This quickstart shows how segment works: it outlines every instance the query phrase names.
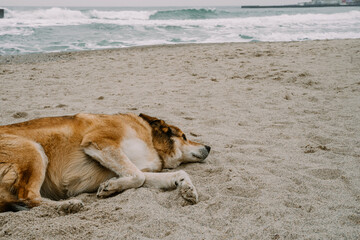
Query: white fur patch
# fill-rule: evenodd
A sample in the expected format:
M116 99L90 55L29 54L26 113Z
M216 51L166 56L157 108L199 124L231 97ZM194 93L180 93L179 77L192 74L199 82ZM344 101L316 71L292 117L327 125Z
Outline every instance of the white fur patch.
M155 154L143 140L139 138L136 131L132 128L128 128L126 132L125 138L121 141L121 149L125 154L134 164L137 168L141 170L145 169L152 170L158 169L160 160L159 160L157 155Z
M140 169L148 168L149 162L148 158L150 157L150 152L148 147L146 143L140 139L138 138L127 138L129 139L124 139L121 143L121 148L122 150L129 159Z

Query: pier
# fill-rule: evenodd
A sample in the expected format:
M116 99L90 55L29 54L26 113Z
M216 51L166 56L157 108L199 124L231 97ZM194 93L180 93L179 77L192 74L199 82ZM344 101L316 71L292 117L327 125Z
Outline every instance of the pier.
M273 5L263 6L255 5L241 6L241 8L303 8L320 7L335 7L342 6L346 6L348 5L330 4L310 4L308 5Z
M312 3L302 4L284 5L267 5L263 6L257 5L249 5L241 6L241 8L310 8L329 7L349 7L360 6L360 2L355 2L351 4L342 4L338 3L334 4L310 4Z

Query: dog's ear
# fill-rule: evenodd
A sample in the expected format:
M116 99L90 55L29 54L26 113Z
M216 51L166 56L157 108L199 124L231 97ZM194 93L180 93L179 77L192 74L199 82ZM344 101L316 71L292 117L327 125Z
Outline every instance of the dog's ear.
M149 116L145 114L142 114L142 113L138 116L142 118L150 124L153 128L156 127L160 128L161 127L166 126L165 122L164 121L154 117Z
M142 118L150 124L154 123L155 121L160 120L154 117L149 116L145 114L142 113L138 116Z
M139 116L149 123L153 129L157 129L163 132L164 133L171 135L172 134L172 130L171 129L164 121L141 113Z
M166 125L162 125L161 127L161 131L166 134L171 136L172 135L172 131L171 128Z

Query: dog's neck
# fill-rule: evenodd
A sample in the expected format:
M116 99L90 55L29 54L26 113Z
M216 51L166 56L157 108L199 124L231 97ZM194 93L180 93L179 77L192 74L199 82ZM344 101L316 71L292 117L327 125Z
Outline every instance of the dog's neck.
M162 164L162 168L174 168L180 165L179 156L180 153L176 152L175 142L170 138L165 137L155 129L152 129L152 142L154 147L157 152Z
M180 161L179 160L181 156L181 152L176 148L174 140L171 139L171 132L170 128L164 121L154 118L149 117L145 115L139 115L150 128L148 129L151 131L152 141L154 147L158 155L160 160L161 160L162 168L174 168L180 165Z

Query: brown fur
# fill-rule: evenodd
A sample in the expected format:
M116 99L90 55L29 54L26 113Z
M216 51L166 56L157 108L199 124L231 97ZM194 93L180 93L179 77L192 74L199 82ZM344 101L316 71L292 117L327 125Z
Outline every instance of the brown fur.
M197 193L186 173L181 171L171 175L148 174L143 172L159 172L164 168L172 168L177 166L182 162L195 161L201 161L207 157L210 147L186 140L183 133L179 128L167 124L163 121L143 114L139 116L132 114L102 115L87 114L79 114L72 116L43 118L0 127L0 189L2 193L0 197L0 212L7 210L12 203L25 203L29 208L43 204L57 204L42 197L49 198L55 200L65 199L84 192L94 192L98 190L98 197L105 197L128 188L142 186L171 187L179 181L188 180L180 183L190 190L183 194L184 198L193 202L197 202ZM67 201L62 204L76 209L82 206L81 202Z

